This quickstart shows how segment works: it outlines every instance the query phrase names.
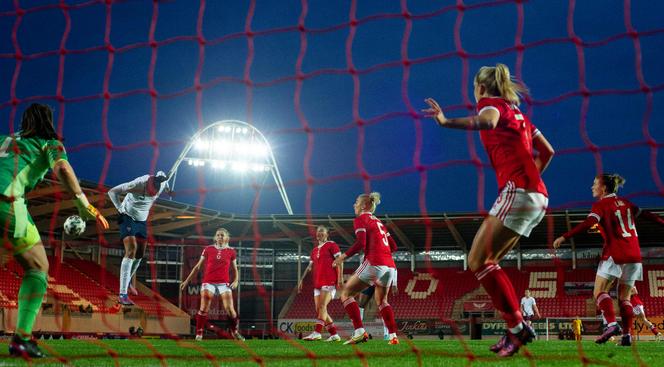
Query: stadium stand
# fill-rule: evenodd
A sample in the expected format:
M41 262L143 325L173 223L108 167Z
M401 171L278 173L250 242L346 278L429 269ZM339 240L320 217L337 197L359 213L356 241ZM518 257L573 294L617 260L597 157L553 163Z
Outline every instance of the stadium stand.
M141 326L145 333L156 334L184 334L189 332L189 323L190 319L188 315L142 284L136 284L140 294L134 297L135 306L130 308L122 308L118 306L116 293L118 277L107 269L91 261L67 258L63 263L50 256L49 282L46 296L43 305L41 315L38 319L37 328L42 332L110 333L115 334L127 333L129 327ZM23 271L16 261L8 257L2 257L0 264L0 332L12 332L16 322L17 297Z
M474 301L487 301L489 297L480 291L479 285L471 273L454 268L417 269L413 272L406 268L399 268L398 273L399 292L395 295L391 295L389 303L394 307L396 318L400 320L444 319L459 319L464 317L459 311L455 312L454 304L459 300ZM526 267L520 270L514 267L504 268L512 281L520 299L526 289L530 289L537 300L537 304L542 315L548 317L595 317L595 307L591 293L575 295L565 294L565 290L557 288L566 282L593 284L595 276L596 268L562 269L563 279L556 279L557 272L555 267ZM660 283L664 277L664 265L649 265L644 267L644 280L637 285L649 315L664 315L664 297L651 295L651 289L658 289L656 285L651 286L649 274L657 274ZM284 314L285 318L300 319L313 318L315 314L313 296L313 287L309 276L304 280L302 292L296 295L288 310ZM329 303L328 311L334 319L342 319L346 317L340 302L336 299Z

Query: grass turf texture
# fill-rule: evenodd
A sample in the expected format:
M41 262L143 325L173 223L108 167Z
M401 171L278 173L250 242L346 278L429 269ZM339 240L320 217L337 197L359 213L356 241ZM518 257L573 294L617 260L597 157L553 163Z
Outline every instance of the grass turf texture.
M641 342L632 347L620 347L610 342L600 347L589 340L579 345L572 341L537 341L514 357L500 360L487 349L494 341L421 340L409 341L402 340L400 345L392 346L381 340L374 340L356 347L333 343L274 340L249 340L244 344L226 340L208 340L200 342L189 340L182 341L135 339L131 340L46 340L39 343L43 350L49 353L50 358L33 361L32 366L159 366L286 366L290 367L301 366L372 366L527 366L580 366L587 365L622 366L661 366L664 362L664 343L650 342ZM0 355L0 366L29 366L27 361L7 356L7 340L2 340Z

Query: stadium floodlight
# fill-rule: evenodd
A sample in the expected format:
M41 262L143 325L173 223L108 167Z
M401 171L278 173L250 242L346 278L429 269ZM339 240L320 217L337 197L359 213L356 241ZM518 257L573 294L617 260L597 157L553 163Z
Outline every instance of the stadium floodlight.
M178 168L184 160L189 166L198 167L210 167L214 170L225 170L242 174L254 174L271 172L287 211L291 216L293 212L270 145L263 134L253 126L245 122L237 120L222 120L211 124L200 130L191 138L169 172L170 188L174 190Z

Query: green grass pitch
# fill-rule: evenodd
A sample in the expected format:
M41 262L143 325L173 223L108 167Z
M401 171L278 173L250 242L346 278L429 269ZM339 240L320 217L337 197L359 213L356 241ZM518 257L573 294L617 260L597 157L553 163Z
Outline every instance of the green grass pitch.
M500 360L487 350L492 341L425 340L403 341L400 345L392 346L381 340L373 340L355 347L329 343L276 340L249 340L245 343L223 340L208 340L200 342L145 339L135 340L54 340L40 341L40 345L51 357L28 364L25 360L8 357L6 340L2 340L0 355L0 367L11 366L160 366L309 366L396 366L400 367L415 366L566 366L664 366L664 343L650 342L641 342L632 347L619 347L612 343L600 346L586 340L579 345L572 341L537 341L514 357Z

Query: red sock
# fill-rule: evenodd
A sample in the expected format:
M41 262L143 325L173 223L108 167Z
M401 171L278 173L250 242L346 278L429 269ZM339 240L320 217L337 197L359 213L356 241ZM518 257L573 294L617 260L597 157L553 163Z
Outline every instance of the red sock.
M198 311L195 318L196 320L196 335L202 335L204 331L206 323L207 323L207 312Z
M386 327L390 334L397 332L397 328L392 307L388 303L384 303L379 306L379 311Z
M320 333L322 332L324 324L324 321L320 319L317 319L317 321L315 325L315 332Z
M507 324L507 328L513 328L523 322L523 317L520 310L519 302L513 287L506 273L502 270L498 264L488 263L478 269L475 273L476 277L490 296L493 304L501 313Z
M363 328L363 324L361 319L359 306L352 296L345 301L343 303L345 309L352 321L353 325L355 329Z
M651 333L652 331L653 335L657 336L659 332L658 332L657 328L653 323L651 327L650 326Z
M612 300L608 293L603 292L598 295L597 300L597 305L600 310L602 310L604 317L609 325L616 322L616 318Z
M337 331L336 327L333 322L326 325L325 324L326 329L330 334L332 336L337 335Z
M236 315L236 317L230 317L229 315L229 328L231 331L232 332L236 332L238 331L239 319Z
M632 330L634 316L633 311L633 307L630 301L624 300L620 302L620 314L622 319L623 327L623 335L631 334L631 328Z

